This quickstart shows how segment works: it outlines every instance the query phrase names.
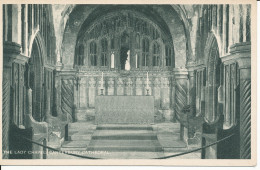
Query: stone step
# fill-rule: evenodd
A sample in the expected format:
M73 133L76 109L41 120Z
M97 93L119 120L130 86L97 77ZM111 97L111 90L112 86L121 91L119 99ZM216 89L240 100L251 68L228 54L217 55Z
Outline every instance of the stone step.
M62 146L64 148L86 148L90 141L91 140L87 141L65 141Z
M92 135L94 132L94 130L89 130L87 131L69 131L69 136L76 135L74 134L79 135Z
M98 125L96 129L99 130L153 130L152 126L148 125L143 125L129 124L123 125L125 124L120 125L122 124L104 124L102 125Z
M153 131L147 130L126 130L97 130L93 133L92 138L94 140L98 139L101 140L157 140L157 135Z
M156 140L91 140L91 143L90 141L89 146L156 146L161 147L160 143Z
M180 142L185 144L186 146L185 142L181 141L180 138L180 134L165 134L167 135L163 134L157 134L157 139L158 137L159 142L165 146L174 146L176 141L180 141Z
M89 151L105 151L112 152L110 151L117 152L125 151L148 152L158 152L163 151L163 150L160 144L157 140L92 140L89 145L87 149Z
M165 147L164 149L163 147L164 153L174 153L172 154L177 153L181 153L189 151L188 149L184 147L182 148L177 147L175 148L171 147L169 148Z
M61 147L61 149L59 150L64 151L85 151L88 149L86 148L81 147L77 147L71 148Z
M91 140L91 135L77 134L79 133L75 134L74 134L69 137L70 140L75 141L82 141Z
M75 131L79 131L83 130L81 131L88 130L94 130L96 129L96 125L91 124L86 122L74 122L76 123L71 123L68 125L69 131L73 131L77 130Z
M153 130L158 133L169 133L167 132L174 133L179 133L180 131L180 123L161 123L163 124L158 124L152 125Z
M165 156L163 152L133 152L129 151L121 152L104 152L86 151L80 152L73 152L76 154L91 157L95 158L110 159L148 159L161 157ZM86 159L74 156L63 154L51 154L46 158L51 159Z

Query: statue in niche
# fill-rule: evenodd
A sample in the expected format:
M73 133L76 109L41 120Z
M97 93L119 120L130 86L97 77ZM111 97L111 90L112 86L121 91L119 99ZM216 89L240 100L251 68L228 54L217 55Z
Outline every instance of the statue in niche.
M128 50L127 53L127 58L125 64L125 70L130 70L130 50Z
M121 38L121 43L120 58L121 69L124 70L126 70L126 65L127 67L127 69L130 70L130 55L129 44L130 40L129 35L125 32L124 32Z
M121 70L126 70L126 62L128 58L129 58L130 61L130 57L128 55L129 52L130 54L129 48L125 47L122 47L120 51L120 56Z
M125 32L122 34L121 41L122 46L126 46L129 47L129 42L130 38L128 34Z

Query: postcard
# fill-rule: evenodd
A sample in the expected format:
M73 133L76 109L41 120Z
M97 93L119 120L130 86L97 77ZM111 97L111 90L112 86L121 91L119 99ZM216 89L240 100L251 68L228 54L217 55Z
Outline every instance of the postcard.
M156 165L187 166L256 166L256 18L256 1L252 0L178 1L135 1L86 1L80 0L36 1L1 1L0 11L1 43L2 81L1 144L2 148L0 164L5 165Z

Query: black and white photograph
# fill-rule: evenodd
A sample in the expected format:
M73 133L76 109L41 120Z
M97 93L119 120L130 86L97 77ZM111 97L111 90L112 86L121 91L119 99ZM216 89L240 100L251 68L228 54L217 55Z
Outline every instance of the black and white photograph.
M199 4L178 2L172 3L128 3L124 4L114 3L103 4L80 1L80 3L38 2L29 3L21 0L15 3L1 2L1 54L2 65L1 74L2 90L1 139L2 143L1 164L23 164L27 161L40 161L53 164L63 161L67 165L76 160L88 165L91 161L127 160L148 161L160 165L160 161L167 161L167 164L182 164L192 165L202 161L216 161L213 165L224 160L237 161L239 165L254 166L256 161L256 128L256 104L250 101L256 101L256 79L251 70L255 69L256 54L251 51L256 47L255 29L256 5L255 0L235 1L211 1ZM24 159L24 163L15 162Z

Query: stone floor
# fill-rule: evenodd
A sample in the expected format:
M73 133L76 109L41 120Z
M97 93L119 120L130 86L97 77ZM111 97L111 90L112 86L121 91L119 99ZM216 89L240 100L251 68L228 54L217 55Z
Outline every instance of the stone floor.
M149 159L163 157L181 153L189 150L185 142L180 140L180 127L179 123L160 123L152 125L99 125L97 126L90 123L71 123L69 126L69 134L70 140L64 142L60 151L90 157L105 159ZM50 152L47 157L49 159L85 159L61 153ZM200 159L200 153L198 152L193 153L171 158L169 159Z

